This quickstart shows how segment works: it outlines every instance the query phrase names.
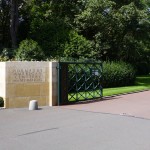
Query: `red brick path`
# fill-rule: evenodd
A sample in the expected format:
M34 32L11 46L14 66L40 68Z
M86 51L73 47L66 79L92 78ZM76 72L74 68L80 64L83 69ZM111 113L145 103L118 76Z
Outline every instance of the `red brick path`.
M150 119L150 91L145 91L143 92L136 93L130 94L117 96L113 97L109 97L105 98L101 101L85 103L81 104L70 105L62 106L61 107L69 109L81 110L86 111L99 112L106 113L123 115L139 117L144 118Z

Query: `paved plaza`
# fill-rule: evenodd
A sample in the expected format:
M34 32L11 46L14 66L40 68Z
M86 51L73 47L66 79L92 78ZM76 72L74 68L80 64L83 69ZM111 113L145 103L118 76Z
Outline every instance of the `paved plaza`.
M136 117L148 119L150 119L150 90L148 91L141 92L137 93L134 93L122 95L110 97L106 97L96 102L92 101L93 102L79 104L73 105L63 106L63 108L65 108L77 110L88 111L95 112L106 113L122 115Z
M63 106L57 107L42 107L41 109L34 111L29 111L28 108L16 109L0 109L0 150L150 150L150 106L150 91L133 94L126 95L122 95L115 97L111 98L107 98L102 101L95 102L83 104Z

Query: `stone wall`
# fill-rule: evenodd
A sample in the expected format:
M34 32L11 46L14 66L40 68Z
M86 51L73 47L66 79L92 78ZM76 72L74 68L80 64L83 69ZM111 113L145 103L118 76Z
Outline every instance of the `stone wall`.
M31 100L38 100L39 107L40 106L50 106L57 105L57 71L56 66L57 68L57 62L32 62L24 61L18 62L20 61L16 61L12 62L0 62L0 96L4 98L5 102L5 107L7 108L11 108L28 107L30 99Z

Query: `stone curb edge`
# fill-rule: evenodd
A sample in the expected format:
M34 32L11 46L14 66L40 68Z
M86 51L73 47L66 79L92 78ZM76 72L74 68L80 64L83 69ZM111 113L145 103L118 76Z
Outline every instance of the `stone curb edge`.
M112 96L103 96L102 99L104 98L108 98L113 97L124 95L138 93L148 91L150 91L150 89L145 89L147 90L139 90L131 92L124 93L111 95Z

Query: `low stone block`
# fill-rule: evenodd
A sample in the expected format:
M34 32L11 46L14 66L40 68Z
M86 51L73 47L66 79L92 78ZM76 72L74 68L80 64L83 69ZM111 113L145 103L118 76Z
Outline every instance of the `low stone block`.
M38 110L38 101L36 100L31 100L29 103L29 110Z

